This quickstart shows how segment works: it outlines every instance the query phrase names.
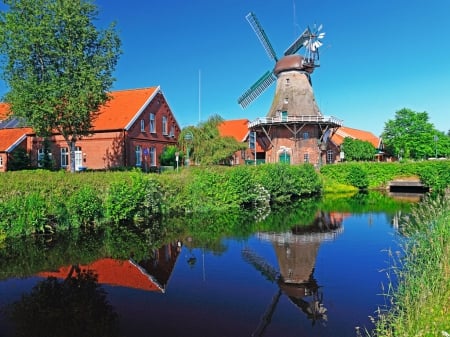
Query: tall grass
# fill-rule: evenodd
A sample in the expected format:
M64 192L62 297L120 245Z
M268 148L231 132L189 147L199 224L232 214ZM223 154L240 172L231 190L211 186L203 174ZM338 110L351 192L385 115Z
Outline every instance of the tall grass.
M450 336L450 189L445 194L434 198L428 197L412 211L411 215L403 221L402 231L406 238L403 246L405 254L401 259L396 259L398 264L393 267L398 278L398 288L389 287L388 296L392 306L388 312L379 311L375 324L375 329L367 335L380 337L395 336L401 337L412 336Z

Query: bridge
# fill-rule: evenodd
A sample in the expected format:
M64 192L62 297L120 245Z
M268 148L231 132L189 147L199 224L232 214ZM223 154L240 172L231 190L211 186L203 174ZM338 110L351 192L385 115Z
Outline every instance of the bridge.
M391 192L400 192L398 193L405 192L424 193L429 191L429 187L424 185L418 177L406 177L402 178L397 178L389 182L388 186L388 190Z

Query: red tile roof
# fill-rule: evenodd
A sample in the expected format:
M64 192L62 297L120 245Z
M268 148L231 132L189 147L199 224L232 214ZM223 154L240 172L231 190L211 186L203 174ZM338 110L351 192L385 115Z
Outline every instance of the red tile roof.
M34 134L34 131L30 128L12 128L10 129L0 129L0 152L12 151L15 146L16 145L25 138L26 134Z
M81 270L89 270L98 275L98 282L101 284L106 284L114 286L119 286L149 291L153 291L164 292L160 285L150 275L146 274L144 270L131 260L117 260L109 258L103 258L85 266L79 265ZM61 267L58 271L52 272L41 272L36 276L45 277L67 278L72 266L67 266L65 267Z
M5 120L8 116L10 113L9 104L1 102L0 103L0 121Z
M228 120L223 122L218 126L219 132L222 137L229 136L234 137L238 142L242 142L246 141L249 130L248 131L248 126L249 120L245 119L240 119L236 120Z
M104 130L108 130L125 129L131 122L135 120L140 113L160 90L159 86L157 87L151 87L147 88L116 91L110 93L111 99L100 109L98 117L93 122L93 130L97 131Z
M334 143L339 146L343 143L345 137L349 137L353 139L356 139L370 142L375 148L379 148L380 144L380 138L374 135L373 133L366 131L356 129L342 126L336 132L331 138Z
M100 108L98 116L93 122L93 128L95 131L104 130L108 130L125 129L139 114L160 90L159 86L139 89L135 89L116 91L110 93L111 98L105 105ZM6 119L10 111L8 103L0 103L0 121Z

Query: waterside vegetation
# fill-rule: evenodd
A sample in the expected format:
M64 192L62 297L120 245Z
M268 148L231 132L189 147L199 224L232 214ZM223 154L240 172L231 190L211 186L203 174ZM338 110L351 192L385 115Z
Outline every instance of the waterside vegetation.
M450 336L450 200L450 189L445 194L432 198L428 197L413 208L410 216L403 218L400 229L404 237L403 243L404 253L399 255L392 254L392 271L398 279L398 287L391 284L386 288L386 294L390 308L387 312L380 308L375 319L375 329L370 332L366 331L366 336L379 337L438 336Z
M316 196L333 192L353 194L359 190L385 188L388 181L397 177L417 176L434 191L443 191L450 183L450 161L428 161L415 163L349 163L323 166L319 172L310 164L298 165L272 164L252 166L227 167L223 166L192 167L162 174L145 174L137 170L122 172L86 172L74 175L63 171L57 172L38 170L7 172L0 175L0 184L2 188L0 199L0 237L18 236L52 232L82 227L99 226L103 224L116 225L133 222L138 224L163 214L179 214L235 210L264 204L273 205L290 203L294 199Z

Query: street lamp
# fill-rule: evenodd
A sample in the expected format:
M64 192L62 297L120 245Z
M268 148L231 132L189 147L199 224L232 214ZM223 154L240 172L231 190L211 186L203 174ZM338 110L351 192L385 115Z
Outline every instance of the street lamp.
M189 155L189 143L192 142L193 138L193 135L191 131L187 131L184 137L184 139L186 143L186 156L185 165L188 166L189 166L190 162Z

